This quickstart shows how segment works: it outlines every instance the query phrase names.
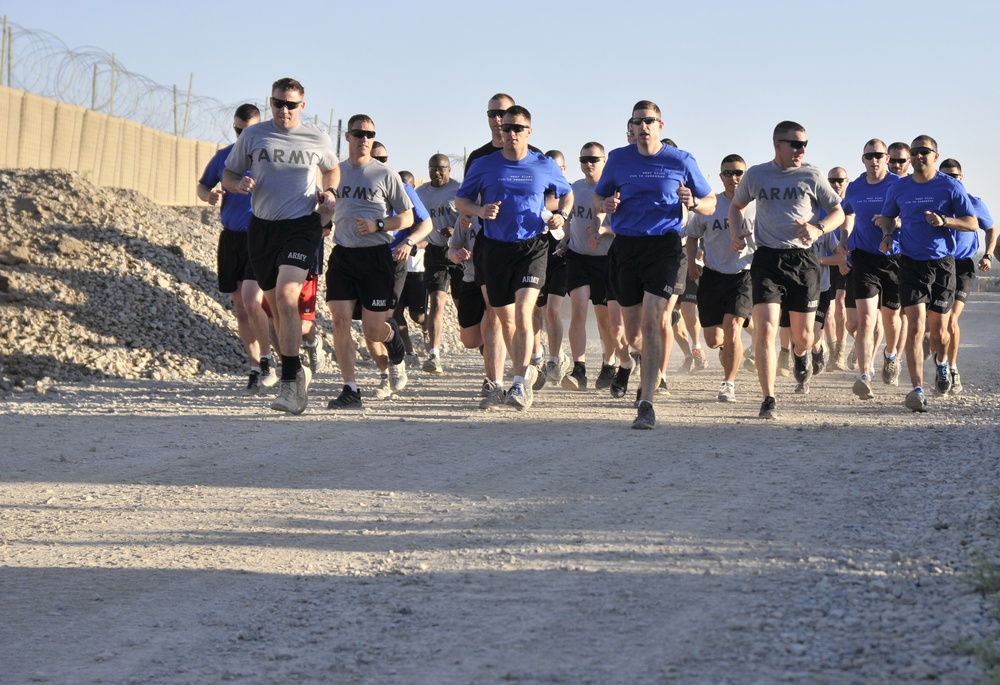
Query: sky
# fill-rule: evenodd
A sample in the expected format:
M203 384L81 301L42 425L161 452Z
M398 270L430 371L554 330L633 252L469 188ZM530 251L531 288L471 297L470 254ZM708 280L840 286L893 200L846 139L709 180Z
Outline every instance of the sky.
M650 99L661 106L666 134L694 155L715 190L721 190L717 167L726 154L739 153L752 165L772 159L771 133L776 123L787 118L805 126L810 141L805 160L825 169L844 165L852 178L862 174L861 151L868 138L907 142L924 133L937 139L941 155L962 162L967 188L1000 215L1000 173L996 169L1000 140L991 127L1000 108L1000 90L993 47L1000 19L997 3L901 1L815 3L718 1L710 3L519 2L494 5L467 1L344 3L211 3L180 0L160 4L105 0L101 2L35 0L0 11L21 28L51 32L71 48L93 46L112 53L130 71L185 91L193 73L193 92L236 105L245 100L263 101L275 79L291 75L305 85L306 115L325 121L365 113L372 117L393 167L425 178L428 157L437 152L461 156L490 140L485 109L491 94L505 91L532 112L532 145L565 152L571 181L582 177L575 160L583 144L594 139L611 149L625 144L625 123L636 100Z

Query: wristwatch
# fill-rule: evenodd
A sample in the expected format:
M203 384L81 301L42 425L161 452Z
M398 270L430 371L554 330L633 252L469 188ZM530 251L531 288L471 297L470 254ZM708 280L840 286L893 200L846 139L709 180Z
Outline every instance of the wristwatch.
M820 232L824 234L826 233L825 229L825 225L821 222L817 222L817 227L822 231Z
M385 223L384 221L380 219L376 219L375 223L377 227L377 231L380 232L384 231L385 227Z
M405 241L405 244L411 247L413 247L415 244L413 240L409 238L408 237Z
M697 197L692 196L693 202L687 209L692 210L696 209L699 203Z
M565 212L561 210L557 210L552 214L557 214L561 216L564 220L568 220L569 218L568 214Z

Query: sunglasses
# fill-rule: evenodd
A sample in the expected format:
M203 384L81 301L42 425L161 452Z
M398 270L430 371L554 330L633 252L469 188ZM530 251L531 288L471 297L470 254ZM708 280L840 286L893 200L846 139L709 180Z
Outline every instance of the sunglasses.
M579 156L579 163L588 163L595 164L604 159L603 157L597 156Z
M797 150L805 149L807 147L808 141L797 140L779 139L778 142L787 143L792 149Z
M828 182L832 184L836 183L837 184L841 184L847 182L848 178L829 177Z
M293 111L303 104L302 101L291 101L279 99L280 98L271 97L271 105L276 109L286 109L289 111Z
M889 157L889 163L899 165L903 165L910 161L906 158L895 158Z
M498 118L503 116L506 110L504 109L487 109L487 118Z
M941 172L955 179L961 179L959 178L963 175L960 173L943 171Z
M512 123L505 123L501 125L501 129L503 132L510 133L511 132L520 133L531 127L527 125L516 124Z
M629 123L634 126L641 126L642 124L651 125L661 120L657 117L634 117L629 120Z
M737 179L744 174L743 169L727 169L724 171L720 171L719 174L723 178L732 178L734 175Z
M239 127L234 125L233 128L237 137L242 133L245 127Z
M910 151L911 158L919 155L924 156L928 155L932 153L936 153L936 150L928 147L912 147Z
M352 129L348 131L350 135L358 139L365 138L374 139L376 135L375 131L362 130L358 129Z
M384 164L386 164L388 160L388 156L386 155L373 155L373 159L374 159Z
M883 152L869 152L863 154L863 160L869 161L877 159L881 159L887 155Z

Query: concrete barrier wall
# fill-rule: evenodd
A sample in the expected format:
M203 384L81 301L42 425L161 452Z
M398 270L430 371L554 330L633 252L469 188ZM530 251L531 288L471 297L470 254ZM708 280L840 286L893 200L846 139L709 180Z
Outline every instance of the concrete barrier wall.
M123 119L5 87L0 87L0 168L52 168L78 172L95 184L136 190L158 203L166 205L193 205L197 203L194 186L209 161L221 145L178 137Z

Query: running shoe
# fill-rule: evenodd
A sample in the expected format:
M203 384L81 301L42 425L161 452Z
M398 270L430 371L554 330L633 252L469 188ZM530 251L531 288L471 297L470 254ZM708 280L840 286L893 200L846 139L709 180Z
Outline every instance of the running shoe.
M960 374L956 368L950 369L951 383L950 394L955 395L963 393L964 387L962 384Z
M743 366L744 370L752 373L756 373L756 367L755 358L752 356L745 356L743 362Z
M662 375L659 375L656 388L654 390L654 394L658 394L668 396L671 394L668 384L666 376Z
M480 401L479 408L485 410L495 409L504 406L506 402L506 391L502 388L494 383L492 388L486 396Z
M683 373L693 373L693 368L695 360L693 356L685 356L684 360L681 365L679 371Z
M509 406L511 406L520 411L523 411L529 408L531 404L531 398L528 390L525 384L521 383L514 383L507 392L505 403Z
M727 381L723 381L718 394L718 402L731 402L735 401L735 391L734 384Z
M440 375L444 373L442 363L438 355L431 355L424 362L422 366L423 372L435 375Z
M261 375L260 373L260 385L265 388L269 388L275 386L279 380L271 358L263 357L260 360Z
M600 371L595 383L596 389L601 390L609 388L614 380L618 367L613 364L608 364L602 363L601 371Z
M776 401L774 397L768 396L763 401L759 413L759 418L764 419L773 420L778 418L776 407Z
M812 352L812 372L814 376L822 373L826 367L826 349L821 345L819 352Z
M794 359L794 377L798 384L808 383L812 375L812 370L809 359L808 353L801 356L793 355Z
M484 380L480 392L480 397L487 397L498 385L488 378L484 378Z
M634 429L653 429L655 426L655 413L653 405L648 402L641 402L638 407L637 415L631 426Z
M791 355L789 349L781 348L778 353L777 358L777 373L782 376L786 376L790 375L789 367Z
M609 387L612 397L617 398L622 398L627 394L629 378L633 369L629 368L619 367L616 372L614 377Z
M923 413L928 411L928 405L927 400L922 390L918 388L913 390L906 395L904 405L908 408L915 412Z
M313 377L322 369L325 364L326 360L322 342L318 337L315 341L314 347L304 343L303 346L305 353L305 364L309 367Z
M528 369L534 369L533 379L529 384L533 391L541 390L544 386L547 379L547 375L544 361L540 360L538 362L530 363ZM526 379L528 374L526 369Z
M810 383L807 379L806 381L797 382L794 392L797 394L809 394L811 390Z
M404 362L408 370L421 370L421 364L419 358L416 354L407 354L405 357Z
M306 408L308 399L307 394L311 378L311 373L308 367L300 367L294 381L279 381L279 394L272 403L271 409L294 414L301 414Z
M564 375L562 361L561 359L557 361L548 360L545 364L545 376L546 382L552 385L559 385L561 382Z
M400 333L398 324L394 318L390 317L385 321L390 327L393 334L390 340L386 341L384 344L387 350L389 362L391 364L398 364L404 361L406 350Z
M567 390L580 391L586 390L587 386L587 379L584 370L578 366L574 366L573 370L569 374L564 375L561 381L561 386Z
M900 370L899 356L898 354L892 359L883 356L884 362L882 370L882 379L884 384L894 386L898 386Z
M874 398L873 389L869 380L865 376L861 376L854 383L852 390L855 395L861 399L869 400Z
M702 349L698 348L692 349L693 363L690 369L691 374L708 368L708 363L706 358Z
M938 393L943 395L948 393L951 388L951 381L948 363L938 364L935 357L936 377L936 389Z
M395 365L390 365L388 369L390 390L395 394L405 389L408 382L408 377L405 362Z
M374 399L385 399L389 397L393 394L389 380L389 376L387 372L380 373L380 382L374 391L373 394Z
M349 386L345 384L340 395L336 398L328 401L328 409L363 409L360 390L351 390Z
M851 350L846 360L847 366L847 370L853 370L858 368L857 356L856 351L856 344L853 344Z
M259 394L261 388L260 383L260 371L255 370L251 370L249 374L248 382L244 390L244 395L251 396Z

